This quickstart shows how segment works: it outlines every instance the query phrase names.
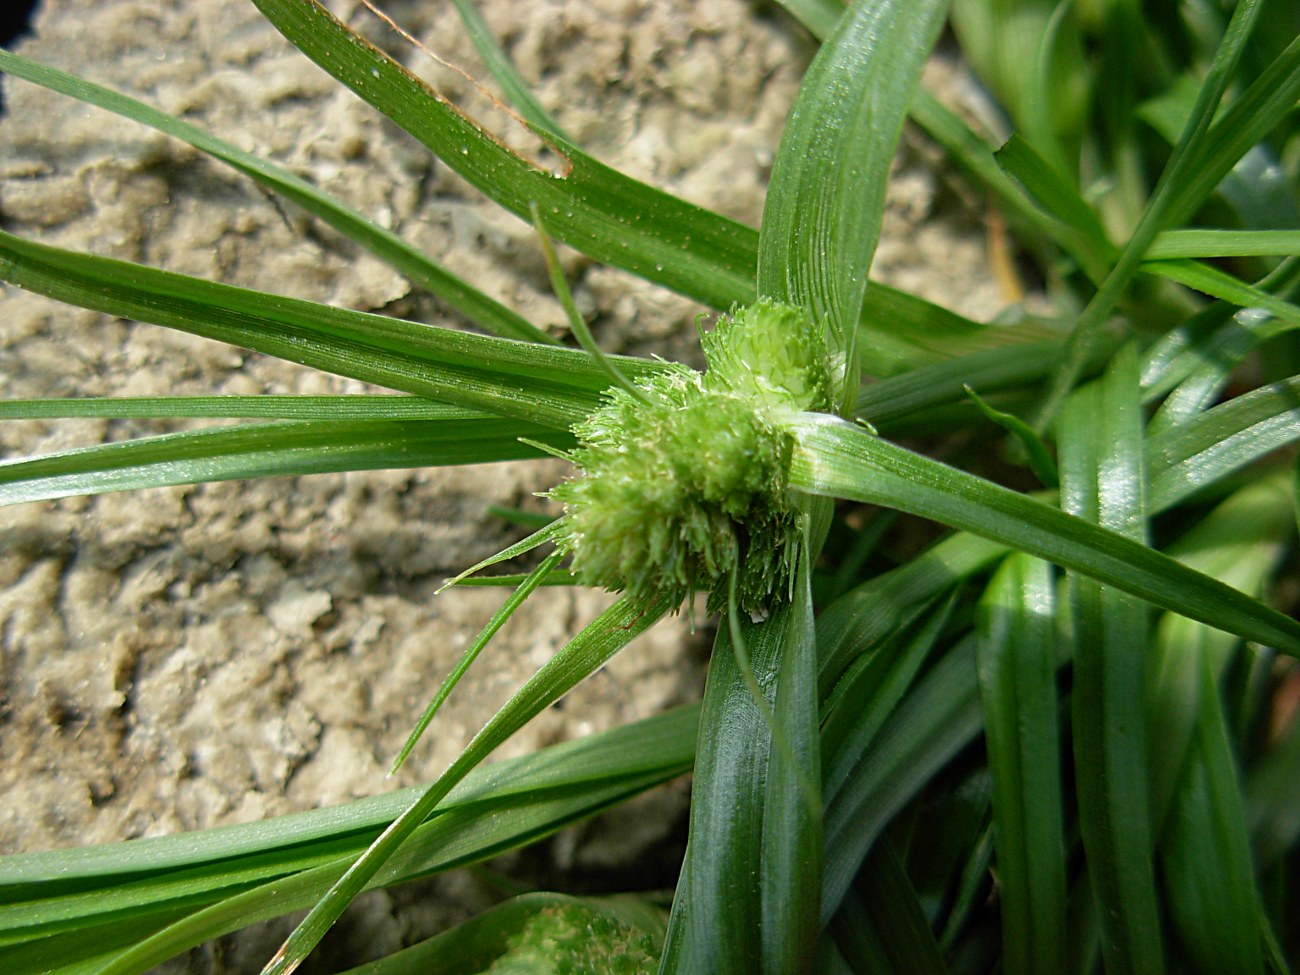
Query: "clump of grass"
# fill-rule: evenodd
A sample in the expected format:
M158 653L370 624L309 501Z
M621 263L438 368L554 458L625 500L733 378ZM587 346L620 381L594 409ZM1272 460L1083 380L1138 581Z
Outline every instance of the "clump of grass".
M524 341L465 335L266 296L0 235L0 277L45 294L304 362L408 393L401 422L336 398L312 402L310 418L109 445L0 466L0 499L8 502L190 480L276 472L515 459L562 451L580 470L555 490L567 514L490 563L554 542L466 657L571 554L578 579L623 595L541 668L431 786L280 822L123 846L18 856L0 866L0 955L9 971L134 972L260 917L311 907L267 972L292 971L359 891L473 861L546 833L694 768L689 847L667 922L650 901L561 905L657 960L660 972L1097 971L1286 972L1300 951L1293 930L1300 722L1291 708L1300 633L1285 596L1295 569L1295 524L1300 256L1295 104L1300 85L1296 15L1283 4L1195 5L1149 13L1124 4L957 3L952 22L964 52L999 101L1013 135L998 150L916 85L947 14L947 2L787 2L824 45L806 76L781 144L758 234L603 168L547 125L538 128L569 165L559 178L512 154L309 0L257 0L288 39L509 210L606 262L732 312L704 341L709 371L560 348L317 191L173 118L5 53L0 68L114 109L191 142L294 200L441 294L486 329ZM867 281L893 149L908 111L1003 210L1059 313L1051 320L987 326ZM495 747L696 589L724 614L702 704L509 763L481 765ZM520 944L558 970L578 962L533 902L514 901L428 943L418 963L478 972ZM208 400L148 404L74 400L4 403L5 416L212 415ZM912 517L946 526L933 545L911 554ZM460 5L481 44L490 43L467 1ZM367 971L408 971L406 953Z

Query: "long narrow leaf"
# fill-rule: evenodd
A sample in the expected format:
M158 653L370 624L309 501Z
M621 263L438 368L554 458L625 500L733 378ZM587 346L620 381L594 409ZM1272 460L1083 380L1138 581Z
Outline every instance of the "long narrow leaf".
M838 680L859 652L880 642L906 625L923 606L968 578L986 569L1007 553L1007 547L972 534L957 533L942 540L904 565L874 578L842 596L823 611L817 621L819 650L822 657L822 695L826 698L834 681Z
M507 55L491 32L490 28L474 0L453 0L467 33L487 68L505 92L514 109L537 128L572 143L571 139L536 99L526 81L520 76Z
M1158 261L1176 259L1197 259L1248 256L1292 256L1300 254L1300 231L1280 230L1255 230L1239 231L1208 229L1171 230L1159 234L1146 254L1148 261Z
M1245 308L1261 308L1294 327L1300 326L1300 307L1241 281L1231 275L1199 262L1187 260L1163 260L1145 263L1142 267L1143 271L1178 282L1203 293Z
M355 858L349 853L318 866L229 896L168 925L147 937L130 937L124 950L103 951L119 939L112 921L104 929L73 932L62 942L60 936L16 947L0 959L6 963L6 975L48 975L50 951L87 959L87 963L61 967L57 972L72 975L142 975L156 965L188 949L251 924L305 908L322 896ZM369 887L386 886L486 859L545 836L562 827L605 810L664 780L645 777L626 780L605 780L576 795L559 793L531 797L516 808L497 815L451 813L437 818L416 830Z
M1150 495L1153 506L1160 508L1175 504L1201 488L1211 485L1233 472L1300 438L1300 377L1293 377L1281 382L1258 388L1213 408L1179 426L1168 429L1150 439L1147 446L1150 468Z
M1150 609L1128 592L1102 585L1097 579L1075 573L1070 578L1074 651L1072 721L1080 827L1102 935L1102 950L1108 971L1136 974L1163 970L1154 863L1145 712ZM1146 540L1142 425L1136 353L1127 345L1101 380L1076 391L1067 401L1058 422L1062 481L1062 506L1071 513L1141 544Z
M1195 373L1210 368L1227 372L1255 345L1291 327L1287 323L1261 312L1235 311L1228 303L1218 302L1210 305L1164 335L1146 350L1141 372L1145 403L1162 395ZM1284 300L1291 300L1300 284L1300 258L1290 258L1281 262L1276 269L1255 285L1256 289Z
M772 735L763 819L762 932L765 971L780 975L811 971L809 963L819 930L822 848L822 809L818 703L818 665L811 586L812 548L808 541L801 556L791 618L778 659L776 698L772 709L779 735Z
M1018 221L1036 229L1045 236L1052 236L1056 223L1029 200L1021 189L998 164L994 154L996 147L975 131L955 112L923 87L917 90L911 110L911 119L944 149L954 161L993 193L997 199Z
M403 391L566 429L593 408L605 383L599 370L581 352L449 330L253 291L105 258L85 255L28 241L0 230L0 278L54 298L123 317L152 322ZM621 369L640 376L656 366L643 360L619 359Z
M948 971L917 894L892 844L882 839L872 850L830 925L840 951L856 972L874 975L943 975Z
M453 170L526 222L535 203L552 235L597 260L628 270L720 309L754 301L759 236L754 229L688 203L632 179L600 163L558 137L538 131L566 163L560 174L549 172L510 151L435 92L328 13L317 0L253 0L275 27L314 61L430 149ZM898 290L877 284L867 291L865 320L897 320L901 306L912 320L943 310ZM887 56L912 60L916 53L886 52Z
M370 420L465 420L494 418L494 414L455 406L416 396L351 394L343 395L266 395L247 395L131 397L100 397L0 400L0 420L24 419L107 418L217 418L347 421Z
M824 792L828 800L833 799L846 784L854 768L870 750L878 732L911 687L934 648L941 631L948 622L952 606L950 597L945 603L930 608L913 627L876 642L858 646L856 662L838 682L826 705L827 713L823 726L822 743L828 758L824 767Z
M797 971L811 962L816 923L817 890L806 891L806 880L817 875L808 863L784 862L766 856L767 819L803 830L776 841L794 852L801 848L818 856L821 837L808 833L808 823L789 823L809 799L793 769L778 774L774 766L791 761L773 735L773 723L785 654L793 652L798 660L812 652L810 605L782 603L765 622L738 621L737 632L754 679L767 696L760 704L737 656L731 627L722 627L715 642L702 713L691 808L690 837L660 972L746 973ZM779 777L785 780L785 794L775 798L788 808L770 807L767 796ZM804 749L799 737L785 739L786 748ZM807 588L807 569L801 566L802 590ZM774 888L775 880L788 884L785 891ZM790 956L801 944L803 956Z
M1228 175L1249 150L1268 135L1294 108L1300 92L1300 37L1295 37L1238 98L1214 119L1214 123L1196 145L1194 158L1188 160L1183 180L1177 185L1173 224L1190 216ZM1249 10L1243 3L1235 13L1227 31L1235 45L1243 44L1250 25L1246 21L1258 12L1253 5ZM1214 80L1221 85L1227 80L1220 72ZM1231 71L1231 64L1215 65L1216 73L1221 67Z
M403 67L346 26L314 0L254 0L267 19L307 56L426 146L456 172L527 222L531 205L536 203L553 235L602 262L626 269L719 308L753 299L754 231L631 179L603 165L553 133L538 132L564 161L564 170L555 174L512 152Z
M520 316L441 267L410 244L291 173L175 117L122 94L0 49L0 71L49 88L141 123L186 142L294 202L447 303L485 330L507 337L554 343L553 339Z
M1107 277L1081 314L1068 341L1058 370L1044 396L1037 414L1038 427L1045 427L1079 378L1105 321L1119 301L1157 234L1191 215L1217 181L1203 188L1196 183L1207 167L1203 154L1216 144L1211 128L1217 107L1235 71L1263 6L1262 0L1243 0L1235 9L1183 131L1137 225ZM1226 171L1241 153L1237 154L1222 172Z
M948 6L947 0L886 0L855 3L839 21L807 72L783 137L765 203L759 250L758 293L805 309L828 334L835 350L845 352L851 363L869 267L879 237L887 180L896 145L923 64L937 38Z
M434 697L416 722L390 768L390 774L396 773L405 762L428 726L457 685L492 638L529 596L556 568L567 553L561 549L549 555L531 572L498 610L464 651L454 667L444 679Z
M823 923L833 918L869 850L888 824L945 764L977 737L981 724L973 641L965 641L938 660L894 712L874 740L872 748L862 755L843 789L828 801L825 820L826 867L822 906Z
M844 3L840 0L778 0L779 4L802 24L818 41L824 41L831 33L844 10Z
M521 435L561 448L571 443L571 436L543 428L531 428L514 420L479 416L472 419L432 421L286 421L171 434L69 450L29 459L0 461L0 505L161 486L269 476L284 476L346 471L454 465L543 457L544 450L518 440Z
M178 906L183 915L256 883L308 872L309 876L251 891L216 909L224 927L212 928L213 916L181 922L130 965L119 962L119 970L137 971L179 949L238 926L307 904L326 889L319 879L332 869L338 871L423 790L415 788L335 807L267 821L99 847L14 856L0 861L0 896L10 949L0 948L6 972L25 971L20 959L47 960L79 938L92 955L142 939L172 921ZM454 791L408 851L406 860L385 882L483 857L558 827L582 810L603 805L608 796L653 784L690 768L698 708L692 707L476 770Z
M323 895L263 971L268 975L283 975L295 969L347 907L385 865L405 844L455 785L525 723L584 679L673 607L663 597L647 605L638 605L624 598L591 623L534 674L470 742L444 774L395 820Z
M997 161L1051 217L1060 222L1062 228L1054 236L1058 243L1067 248L1093 278L1100 279L1114 259L1114 250L1096 213L1081 196L1068 177L1059 171L1020 136L1014 135L997 152Z
M1205 685L1220 687L1223 676L1249 648L1241 648L1238 639L1171 613L1160 620L1150 671L1155 675L1153 691L1147 709L1151 741L1158 742L1161 761L1151 764L1151 789L1155 821L1162 837L1169 838L1168 824L1176 794L1188 788L1187 777L1205 773L1191 768L1199 759L1192 755L1199 725L1209 705ZM1168 551L1182 561L1247 592L1262 592L1293 539L1295 518L1289 472L1282 469L1235 492L1192 529L1169 546Z
M1060 332L1049 324L1026 320L1012 329L979 323L873 281L866 293L863 316L857 339L865 374L878 378L899 377L913 370L982 351L999 349L1018 344L1061 339Z
M1257 975L1263 971L1262 941L1258 925L1263 912L1256 886L1239 779L1209 658L1185 660L1184 665L1202 667L1196 731L1162 846L1161 859L1170 911L1176 930L1196 970L1231 975Z
M1300 623L1135 541L1092 525L1052 507L887 442L850 423L822 415L804 414L796 422L797 447L792 461L791 483L797 490L895 508L977 534L1078 571L1160 606L1300 656Z
M979 351L917 369L863 386L858 395L854 413L884 432L893 424L905 421L916 412L948 403L959 402L965 397L964 389L968 385L982 395L1031 383L1047 374L1053 356L1060 348L1060 341L1048 340Z
M980 690L989 768L993 781L993 815L1003 939L1003 966L1008 975L1065 971L1065 928L1067 887L1056 678L1056 623L1054 583L1047 563L1018 554L1004 563L981 600L977 629Z
M88 906L110 910L116 907L104 890L161 872L216 865L222 867L293 847L355 835L375 835L420 796L423 787L417 786L340 805L249 823L89 847L9 855L0 860L0 902L9 906L22 896L28 898L39 886L67 888L75 886L105 899ZM582 784L621 777L634 777L691 763L700 705L694 704L616 728L478 767L450 792L440 810L490 805L550 789L564 792Z

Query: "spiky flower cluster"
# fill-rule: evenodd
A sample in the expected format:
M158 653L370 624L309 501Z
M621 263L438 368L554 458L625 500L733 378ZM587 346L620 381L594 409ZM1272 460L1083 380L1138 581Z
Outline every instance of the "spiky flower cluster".
M785 421L799 411L829 409L839 379L820 334L797 309L763 300L723 318L702 340L709 367L704 375L676 363L638 385L644 401L621 389L609 390L605 404L575 429L580 444L571 455L580 473L550 493L564 504L574 570L588 583L640 597L668 594L679 601L697 591L709 591L711 612L724 604L731 574L736 572L740 605L754 614L768 609L773 597L788 591L799 547L799 525L787 488L787 473L793 444Z

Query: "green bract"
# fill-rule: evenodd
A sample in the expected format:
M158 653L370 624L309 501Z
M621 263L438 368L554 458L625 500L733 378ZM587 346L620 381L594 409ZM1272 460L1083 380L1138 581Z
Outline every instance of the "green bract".
M638 384L643 400L619 388L608 391L603 406L574 428L581 445L570 455L581 475L557 487L551 495L565 504L574 568L585 581L640 598L667 593L677 602L697 591L710 591L710 612L723 604L731 574L736 572L741 607L754 614L768 610L772 597L788 591L798 548L798 518L786 485L793 443L787 421L798 412L828 409L840 380L823 340L799 310L773 302L762 301L724 316L702 342L709 367L704 375L677 363Z

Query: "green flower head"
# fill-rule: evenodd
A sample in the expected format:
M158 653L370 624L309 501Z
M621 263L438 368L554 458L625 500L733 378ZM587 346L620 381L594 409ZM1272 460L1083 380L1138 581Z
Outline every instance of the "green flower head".
M711 612L723 605L733 572L742 608L758 614L789 590L799 547L798 520L786 486L793 443L784 421L800 411L829 409L839 379L818 333L799 310L765 300L724 317L702 340L709 367L705 374L674 364L639 384L644 401L617 387L607 392L605 404L575 429L580 444L571 455L580 473L550 493L564 503L574 568L585 581L643 599L666 592L681 600L698 591L709 591Z

